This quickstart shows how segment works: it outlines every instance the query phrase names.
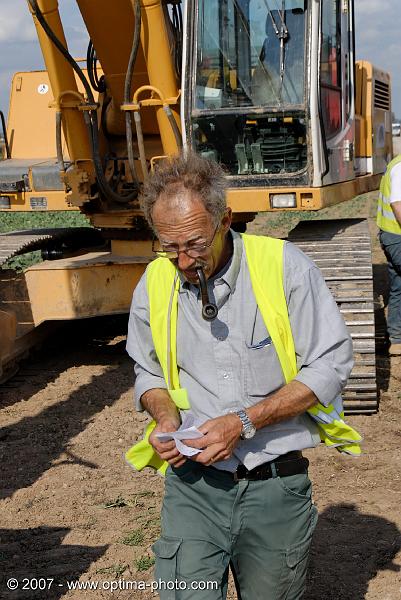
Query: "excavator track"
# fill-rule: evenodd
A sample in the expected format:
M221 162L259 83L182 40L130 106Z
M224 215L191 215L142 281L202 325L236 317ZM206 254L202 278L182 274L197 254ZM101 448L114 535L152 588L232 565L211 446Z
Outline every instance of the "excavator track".
M98 230L87 227L77 228L66 228L40 229L17 231L0 234L0 266L15 256L27 253L32 251L45 249L50 246L54 247L59 246L76 246L81 243L85 246L91 246L102 241Z
M290 233L288 239L295 244L313 260L322 272L327 284L335 299L343 316L353 341L354 351L354 367L343 393L345 413L368 414L378 412L378 394L376 380L374 300L370 234L367 220L358 219L345 219L347 220L309 221L300 222Z
M16 319L16 336L14 340L11 333L0 335L0 385L11 378L17 371L20 360L26 356L30 349L43 341L54 325L47 323L34 327L24 273L19 273L12 269L7 269L6 263L14 257L38 250L46 250L50 256L55 258L65 253L70 253L82 247L90 247L102 245L104 241L99 231L93 228L83 227L81 228L63 228L24 230L0 234L0 313L3 311L3 318L10 312L14 314ZM1 322L0 314L0 328L8 320Z

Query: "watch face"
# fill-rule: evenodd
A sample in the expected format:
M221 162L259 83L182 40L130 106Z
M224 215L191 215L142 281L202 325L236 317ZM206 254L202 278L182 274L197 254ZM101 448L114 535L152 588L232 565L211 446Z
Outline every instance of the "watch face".
M256 432L256 428L254 427L249 427L243 431L243 439L249 439L253 438Z

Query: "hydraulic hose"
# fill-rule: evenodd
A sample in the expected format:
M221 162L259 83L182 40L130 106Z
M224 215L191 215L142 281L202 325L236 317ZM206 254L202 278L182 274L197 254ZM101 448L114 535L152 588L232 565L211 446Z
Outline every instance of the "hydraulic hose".
M149 179L148 169L146 159L144 143L142 127L141 122L141 117L139 111L134 111L134 118L136 130L137 139L139 154L143 176L145 181Z
M32 10L46 34L52 42L72 67L78 76L84 87L89 100L93 105L95 102L91 88L78 64L55 35L51 28L50 28L39 7L36 0L28 0Z
M199 281L201 291L202 307L202 316L204 320L209 321L213 321L217 317L218 313L218 309L216 305L210 302L208 293L206 280L205 276L201 267L197 267L196 270Z
M135 26L132 46L127 70L124 89L124 104L129 104L131 101L131 92L132 82L135 64L140 41L141 21L141 8L139 0L131 0L135 19ZM128 158L128 161L132 176L136 182L138 180L135 167L133 148L132 121L132 115L130 110L125 111L126 134Z
M97 107L84 112L84 119L87 126L92 147L92 151L95 170L99 187L104 196L108 197L113 201L120 204L126 204L137 199L138 193L137 189L129 194L122 196L113 190L106 179L104 172L99 150L99 139L98 128ZM92 106L96 105L92 90L82 71L77 63L52 31L37 4L37 0L28 0L33 13L49 38L71 66L78 76L84 87L89 102Z
M173 131L177 146L180 150L182 147L182 139L180 131L176 122L173 114L169 105L168 106L167 104L163 106L163 109L166 114Z
M6 152L6 158L9 159L11 158L10 150L8 140L6 125L4 115L2 111L0 111L0 118L2 126L4 139L4 144Z
M106 90L104 75L99 79L97 72L97 58L95 50L92 41L90 40L88 45L87 54L87 68L89 80L93 89L100 93L104 93Z
M176 75L178 80L181 79L182 46L182 31L183 25L182 21L181 0L168 0L163 6L166 22L169 21L174 42L174 63ZM169 9L168 4L171 8L171 12Z
M62 148L62 114L60 110L57 110L56 115L56 142L57 158L59 166L60 171L65 172L65 165Z

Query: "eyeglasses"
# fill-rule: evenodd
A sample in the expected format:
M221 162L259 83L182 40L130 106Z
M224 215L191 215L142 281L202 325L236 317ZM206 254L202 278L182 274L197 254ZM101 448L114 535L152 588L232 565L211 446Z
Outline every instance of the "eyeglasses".
M215 237L220 226L219 222L213 234L212 238L209 243L203 242L197 242L190 246L182 249L181 250L173 247L174 246L163 246L157 238L154 238L152 244L152 250L157 256L170 259L174 259L178 257L181 252L192 258L196 258L204 254L207 249L213 244Z

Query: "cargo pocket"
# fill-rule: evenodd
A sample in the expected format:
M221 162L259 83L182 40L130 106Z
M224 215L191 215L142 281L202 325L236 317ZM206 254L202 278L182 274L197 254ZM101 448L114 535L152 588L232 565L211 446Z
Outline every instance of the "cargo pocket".
M177 560L178 551L182 542L182 539L170 538L166 537L162 537L153 544L152 549L156 557L156 561L154 573L154 578L157 583L159 583L158 589L159 595L161 600L175 600L177 589L169 589L174 587L172 582L176 582Z
M285 562L282 575L280 589L282 593L278 595L277 600L299 600L304 594L310 547L312 540L312 535L317 523L317 509L313 504L310 510L312 510L310 526L307 539L303 542L287 549L285 555Z

